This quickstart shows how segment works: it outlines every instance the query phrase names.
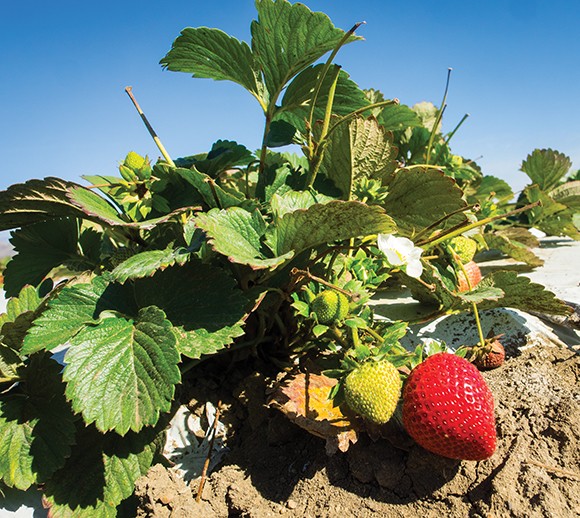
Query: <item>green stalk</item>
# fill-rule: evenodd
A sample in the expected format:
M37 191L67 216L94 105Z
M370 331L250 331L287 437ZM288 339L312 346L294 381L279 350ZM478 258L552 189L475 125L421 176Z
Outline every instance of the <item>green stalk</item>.
M482 348L485 347L485 340L483 334L481 323L476 303L472 301L472 308L476 323L479 338ZM473 287L465 269L463 264L458 256L454 252L454 258L459 265L462 272L465 277L468 287L469 291L472 291Z
M470 115L466 113L463 117L453 130L448 134L444 140L445 145L448 145L451 139L461 126L464 122ZM443 151L443 147L442 146L435 158L435 162L437 162L440 156Z
M269 133L272 120L272 116L269 110L266 114L266 118L265 125L262 142L260 155L259 176L259 182L263 174L265 167L265 162L267 151L267 137Z
M419 237L425 234L430 230L438 226L451 217L457 214L471 210L473 210L476 212L480 210L480 206L479 202L474 204L463 207L443 216L435 222L419 232L414 237L415 240L418 240Z
M469 113L466 113L460 121L456 126L447 136L444 143L448 144L451 139L465 121L470 115Z
M332 109L339 75L341 67L336 67L332 80L331 86L329 90L327 106L326 107L320 141L316 151L313 157L307 178L306 189L312 188L322 161L324 154L325 142L324 140L328 132L329 127L332 114Z
M341 124L350 120L354 118L358 115L370 110L377 108L395 104L398 105L399 103L398 99L383 101L367 105L356 110L342 117L328 129L327 137Z
M432 129L429 140L427 150L426 160L426 164L429 164L432 150L434 139L437 132L437 128L441 122L443 114L446 108L446 105L443 105L441 109L439 110Z
M434 239L425 241L419 244L424 250L428 250L436 246L442 242L452 238L465 232L478 227L483 226L491 222L501 219L523 212L540 205L540 201L536 201L518 209L499 215L482 219L476 222L466 225L461 224L448 232L445 232L439 235Z
M167 162L170 166L175 167L175 164L171 158L154 130L150 124L147 118L132 93L132 86L128 86L124 89L128 95L133 103L141 118L147 129L161 153Z
M433 127L431 133L429 141L427 150L426 163L429 164L434 138L438 127L442 119L443 114L446 108L446 100L450 83L450 79L452 68L448 68L448 72L447 77L446 84L442 101Z
M341 47L346 44L349 39L361 25L366 24L364 21L356 23L348 32L347 31L336 47L334 48L324 66L318 79L313 96L311 100L311 103L307 126L309 128L308 135L308 140L309 158L311 158L314 152L312 138L312 129L314 122L314 114L316 103L322 87L322 85L333 61Z

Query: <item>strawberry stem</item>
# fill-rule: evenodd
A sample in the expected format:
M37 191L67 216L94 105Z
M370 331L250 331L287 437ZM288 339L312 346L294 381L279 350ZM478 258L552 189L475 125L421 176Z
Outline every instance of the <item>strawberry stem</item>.
M464 233L472 229L483 226L494 221L507 218L508 217L519 213L524 212L541 204L540 200L503 214L498 215L486 218L467 225L460 224L449 231L438 235L431 239L426 240L416 244L426 250L428 250L436 246L442 242Z
M478 332L480 343L482 348L485 347L485 340L483 334L481 323L476 303L472 301L472 308L474 315ZM460 259L455 252L451 250L455 260L457 261L464 276L465 276L469 291L472 291L473 287L471 283L470 279Z
M314 114L317 100L321 90L322 85L333 61L341 47L346 44L348 40L356 31L360 26L367 23L363 21L355 24L349 31L345 33L343 37L335 48L334 48L324 66L318 79L317 83L311 102L310 110L307 127L312 128L314 124ZM314 153L314 148L311 131L308 131L308 139L307 146L311 157Z

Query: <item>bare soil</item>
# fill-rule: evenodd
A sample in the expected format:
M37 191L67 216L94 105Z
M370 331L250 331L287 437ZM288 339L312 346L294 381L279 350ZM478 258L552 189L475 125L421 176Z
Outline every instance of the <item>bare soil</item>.
M324 441L299 428L278 411L265 406L268 381L257 375L234 381L198 386L194 383L187 389L191 407L209 399L215 404L222 399L223 418L231 429L230 452L207 480L200 504L196 503L197 483L188 486L174 474L158 464L136 484L140 517L241 517L256 518L280 516L299 517L457 517L567 518L580 516L580 391L579 387L580 359L577 351L559 346L539 345L522 350L509 349L507 364L484 375L495 397L499 449L491 459L477 463L448 460L426 452L400 430L389 440L374 440L363 434L348 452L327 456Z

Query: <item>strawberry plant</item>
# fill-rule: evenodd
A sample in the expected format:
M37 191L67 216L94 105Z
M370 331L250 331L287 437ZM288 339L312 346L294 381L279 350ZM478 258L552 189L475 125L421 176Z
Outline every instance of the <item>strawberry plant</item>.
M203 376L202 362L241 351L261 357L277 368L316 365L342 376L356 366L365 371L380 360L379 376L390 378L389 405L375 421L384 422L397 404L399 379L394 367L408 370L419 362L421 351L410 353L399 345L407 324L377 320L369 300L382 284L408 285L419 299L435 304L435 312L506 306L565 314L569 308L542 287L512 272L496 272L464 291L457 288L462 262L448 242L467 232L480 249L492 246L532 263L534 255L526 246L532 239L526 226L554 229L576 236L569 224L577 202L577 180L558 185L570 164L553 151L535 153L523 167L535 182L513 207L508 204L512 191L500 180L484 176L474 162L450 153L449 141L454 134L441 134L442 109L429 104L407 107L375 90L362 90L335 61L339 48L358 40L357 25L347 32L335 27L327 16L286 0L256 0L257 18L251 23L251 45L214 28L184 28L161 63L165 69L201 78L234 81L254 97L264 115L263 142L257 152L227 139L215 141L211 149L173 160L155 135L162 157L154 162L131 150L119 165L118 174L84 176L88 185L56 178L33 179L0 192L0 230L10 230L15 254L5 267L4 289L10 301L0 320L0 478L5 485L21 489L40 486L52 516L116 516L121 503L132 494L134 483L159 457L167 423L178 404L177 389L186 377ZM332 396L346 387L353 410L361 412L353 378L345 377ZM301 155L277 149L292 144L299 146Z

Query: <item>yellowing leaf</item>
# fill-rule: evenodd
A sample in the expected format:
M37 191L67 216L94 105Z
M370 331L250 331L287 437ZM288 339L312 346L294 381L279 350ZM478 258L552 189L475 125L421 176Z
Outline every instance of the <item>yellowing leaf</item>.
M350 445L355 443L358 438L357 432L362 429L361 423L353 417L345 414L340 407L335 406L328 396L337 381L323 375L308 373L301 373L286 377L272 395L269 401L269 405L283 412L290 420L310 433L326 440L327 453L334 453L337 449L343 452L347 451Z

